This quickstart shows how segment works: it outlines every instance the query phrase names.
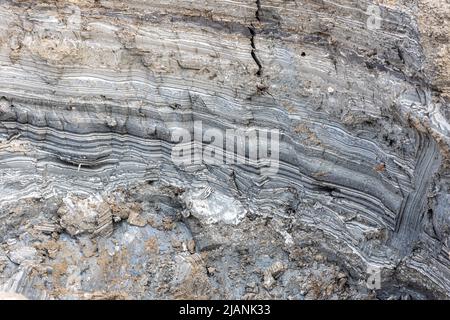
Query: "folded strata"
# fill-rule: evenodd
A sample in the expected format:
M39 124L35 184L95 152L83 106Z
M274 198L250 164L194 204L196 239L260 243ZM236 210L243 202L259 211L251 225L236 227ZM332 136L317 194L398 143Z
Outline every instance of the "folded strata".
M10 0L1 2L0 23L0 291L15 292L30 298L239 298L450 298L449 134L449 5L445 0L387 1L242 0L238 1L102 1L28 1ZM172 161L173 131L182 128L195 136L201 122L200 137L210 128L226 134L226 130L279 130L278 166L276 174L264 175L265 161L209 164L202 160L182 166ZM375 287L367 280L379 279Z

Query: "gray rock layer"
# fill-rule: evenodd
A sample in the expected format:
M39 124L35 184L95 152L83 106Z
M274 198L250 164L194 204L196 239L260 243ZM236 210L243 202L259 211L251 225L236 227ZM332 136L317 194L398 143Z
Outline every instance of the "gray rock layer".
M450 298L449 99L450 95L449 28L450 5L444 0L384 1L245 0L179 1L146 0L118 1L27 1L3 0L0 7L0 291L21 293L28 298L281 298L285 299L386 298ZM193 132L195 122L201 122L204 129L276 129L280 130L279 169L277 175L262 175L263 163L177 166L171 159L172 128L185 128ZM375 289L368 285L372 270L378 270L381 283Z

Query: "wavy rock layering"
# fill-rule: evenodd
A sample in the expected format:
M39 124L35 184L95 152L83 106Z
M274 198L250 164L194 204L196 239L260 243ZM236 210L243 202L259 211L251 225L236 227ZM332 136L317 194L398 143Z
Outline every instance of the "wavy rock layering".
M133 0L129 1L103 0L6 0L0 2L0 291L30 298L240 298L324 299L347 298L450 298L450 126L449 122L450 76L450 4L444 0L343 0L327 1L305 0ZM194 129L194 121L201 121L203 128L280 130L279 169L277 175L263 176L259 165L231 164L176 166L171 160L171 127ZM371 270L379 270L379 287L367 286ZM378 8L380 20L372 20L370 8Z

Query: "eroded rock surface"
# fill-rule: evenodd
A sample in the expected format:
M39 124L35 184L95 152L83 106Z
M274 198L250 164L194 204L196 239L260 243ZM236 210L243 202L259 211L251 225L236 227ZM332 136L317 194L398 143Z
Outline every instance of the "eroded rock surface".
M403 299L450 298L449 94L449 3L444 0L384 1L306 1L302 0L176 1L96 1L82 0L46 1L6 0L0 2L0 294L37 299L158 299L162 298L307 299ZM172 162L171 151L176 143L170 138L174 128L193 129L201 121L202 130L253 129L280 130L279 165L276 175L264 175L265 162L251 164L211 164L200 161L184 167Z

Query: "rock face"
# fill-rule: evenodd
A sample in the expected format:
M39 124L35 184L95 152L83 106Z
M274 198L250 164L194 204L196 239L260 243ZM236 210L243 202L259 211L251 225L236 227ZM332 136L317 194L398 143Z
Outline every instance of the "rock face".
M450 298L450 114L449 3L445 0L382 1L246 0L165 0L99 1L81 0L47 1L5 0L0 5L0 291L34 299L207 298L356 299L379 298ZM273 174L263 174L267 164L262 158L253 163L207 163L201 159L185 166L175 162L172 151L177 145L172 131L183 128L195 137L213 129L224 134L227 130L278 130L277 168ZM195 142L190 147L198 155Z

